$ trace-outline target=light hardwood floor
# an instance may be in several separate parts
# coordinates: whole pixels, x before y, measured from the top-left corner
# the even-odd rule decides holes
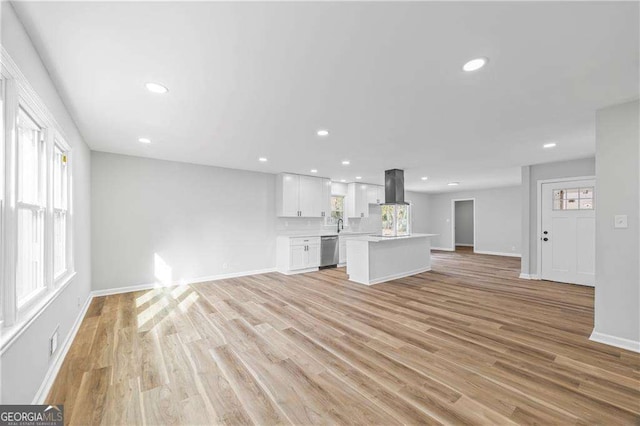
[[[640,424],[640,355],[589,341],[593,319],[593,288],[518,279],[519,259],[477,255],[466,251],[453,253],[433,252],[433,272],[370,287],[349,283],[342,268],[295,276],[270,274],[95,298],[46,401],[65,404],[66,421],[78,425],[151,424],[391,424]]]

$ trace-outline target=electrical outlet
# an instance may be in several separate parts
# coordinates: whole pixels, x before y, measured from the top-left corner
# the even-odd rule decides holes
[[[616,228],[623,229],[628,228],[628,220],[627,215],[615,215],[614,220],[614,228]]]
[[[77,299],[77,307],[80,307],[81,305],[81,299],[79,296]]]
[[[49,345],[49,356],[51,356],[56,352],[58,345],[58,334],[59,324],[54,331],[54,332],[50,338]]]
[[[222,267],[224,268],[222,269],[228,269],[228,263],[224,262],[226,263],[223,263]]]
[[[511,251],[514,252],[515,252],[516,248],[515,246],[512,246]]]

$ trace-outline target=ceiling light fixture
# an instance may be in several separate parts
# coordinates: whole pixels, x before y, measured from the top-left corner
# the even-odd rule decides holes
[[[356,180],[360,180],[363,178],[360,176],[356,176],[355,178]]]
[[[151,143],[151,140],[147,138],[139,138],[138,140],[140,143],[149,144]]]
[[[350,163],[350,161],[348,160],[343,160],[342,163],[342,165],[349,165]]]
[[[448,183],[448,186],[458,186],[459,184],[459,182],[452,182]]]
[[[146,88],[151,92],[161,94],[167,93],[168,92],[168,88],[160,84],[151,82],[149,82],[145,84]]]
[[[470,72],[478,70],[485,66],[489,59],[485,58],[481,57],[481,58],[472,59],[463,65],[463,70],[466,72]]]
[[[266,162],[268,161],[267,158],[263,157],[259,157],[261,158],[258,158],[258,161],[262,162]]]
[[[421,176],[421,180],[425,181],[428,180],[428,177],[426,176],[422,177]]]
[[[311,169],[310,172],[312,173],[316,173],[319,171],[316,169]]]
[[[341,182],[344,183],[347,181],[345,179],[341,179]]]
[[[329,131],[325,129],[320,129],[322,130],[318,130],[317,133],[318,136],[324,137],[329,135]]]
[[[552,148],[556,147],[557,144],[553,142],[551,143],[547,143],[543,145],[543,148]]]

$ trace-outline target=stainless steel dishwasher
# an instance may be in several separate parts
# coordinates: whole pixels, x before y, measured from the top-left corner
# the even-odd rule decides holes
[[[339,259],[339,251],[338,236],[321,236],[321,256],[320,267],[328,267],[337,266]]]

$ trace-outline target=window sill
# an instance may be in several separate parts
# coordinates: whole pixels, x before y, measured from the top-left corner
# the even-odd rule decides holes
[[[55,289],[49,294],[45,296],[42,300],[35,304],[26,311],[20,315],[19,321],[12,325],[1,329],[0,344],[0,355],[2,355],[29,327],[66,288],[76,276],[75,271],[64,276],[58,281]]]

